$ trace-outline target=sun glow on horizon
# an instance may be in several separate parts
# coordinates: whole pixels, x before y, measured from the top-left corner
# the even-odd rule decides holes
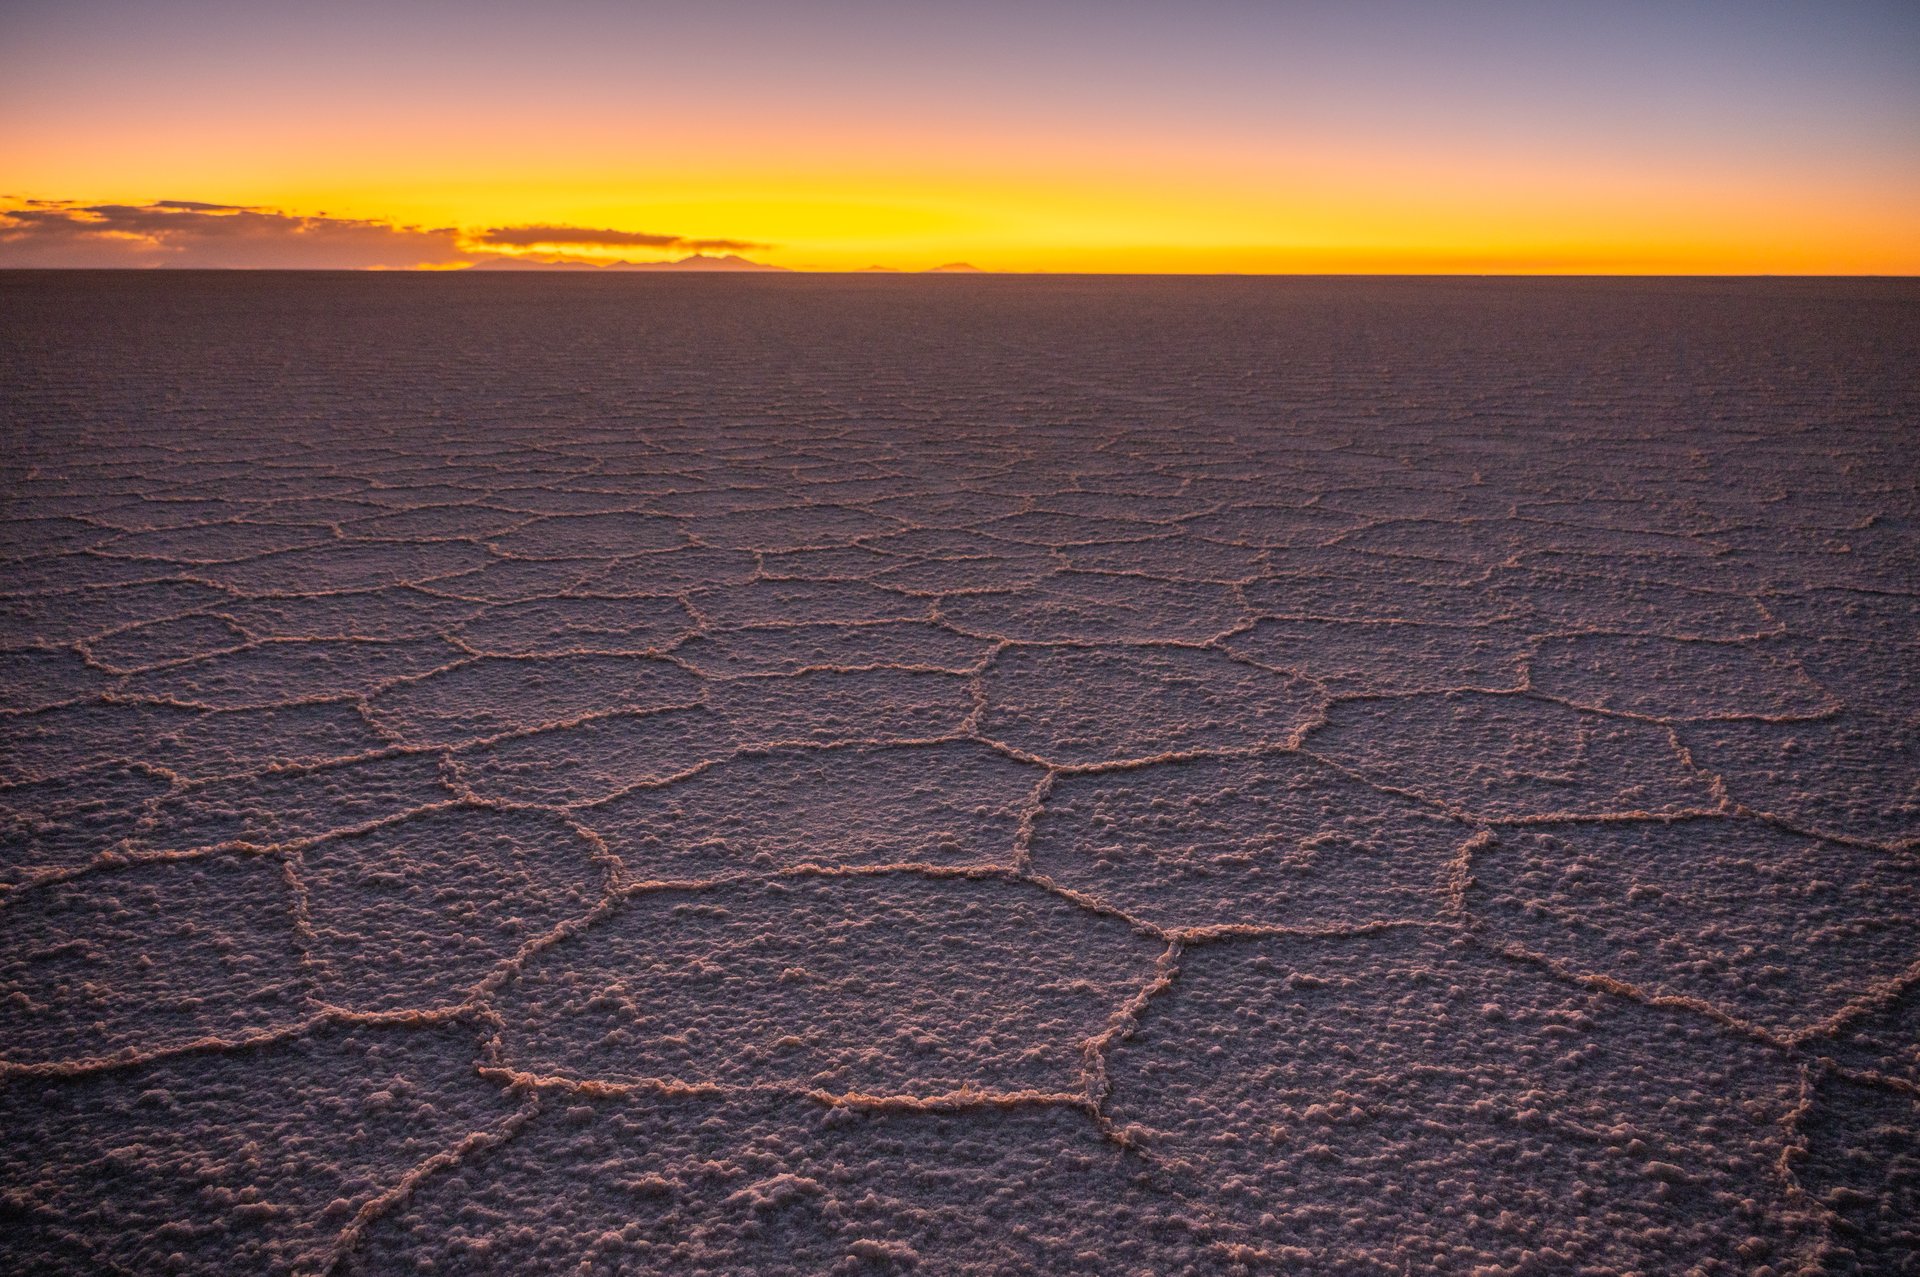
[[[851,1],[817,8],[811,24],[776,6],[729,0],[700,15],[632,14],[591,0],[564,0],[565,14],[609,39],[539,50],[502,4],[454,12],[432,3],[383,10],[351,3],[328,16],[189,0],[204,22],[162,24],[118,0],[28,1],[0,20],[5,191],[0,264],[332,264],[454,266],[506,259],[644,263],[727,254],[797,270],[924,269],[960,259],[990,270],[1176,273],[1920,273],[1920,76],[1920,17],[1869,0],[1837,6],[1821,21],[1717,3],[1595,8],[1554,19],[1494,0],[1465,6],[1444,24],[1413,4],[1203,5],[1205,22],[1123,2],[1104,24],[1071,2],[1038,15],[989,2],[912,15]],[[137,216],[166,199],[229,207]],[[110,211],[21,219],[30,208]]]

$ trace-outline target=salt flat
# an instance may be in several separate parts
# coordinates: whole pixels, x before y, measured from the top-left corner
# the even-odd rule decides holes
[[[1920,1254],[1920,285],[1882,281],[642,278],[0,273],[0,404],[5,434],[0,666],[0,1266],[22,1273],[1916,1273]]]

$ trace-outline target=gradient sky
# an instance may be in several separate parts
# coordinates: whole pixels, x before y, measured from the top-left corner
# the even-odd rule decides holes
[[[503,252],[640,261],[727,250],[791,268],[920,268],[958,259],[1001,270],[1920,273],[1920,3],[1894,2],[1324,3],[915,3],[679,3],[279,3],[274,0],[6,0],[0,7],[0,192],[16,215],[0,223],[0,264],[449,265]],[[154,206],[160,200],[249,207],[251,213]]]

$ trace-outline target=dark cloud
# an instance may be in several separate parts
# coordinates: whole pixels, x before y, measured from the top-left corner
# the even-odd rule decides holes
[[[766,247],[746,241],[546,224],[492,227],[476,233],[401,225],[382,220],[299,215],[272,208],[169,199],[139,204],[84,204],[76,201],[26,200],[0,205],[0,267],[146,267],[352,269],[460,265],[501,259],[509,250],[527,248],[633,247],[694,252],[734,252]]]
[[[737,251],[767,247],[763,244],[729,239],[695,239],[677,235],[552,224],[528,224],[490,228],[471,237],[471,242],[480,245],[508,247],[563,246],[636,246],[669,249]]]
[[[734,252],[764,249],[772,246],[768,244],[728,239],[683,239],[676,242],[676,247],[701,252]]]
[[[151,205],[156,208],[201,211],[243,211],[247,207],[196,201],[160,200]]]
[[[0,267],[157,267],[331,269],[398,268],[452,264],[469,260],[454,229],[404,226],[384,221],[296,215],[272,209],[169,200],[137,205],[39,201],[0,211]]]
[[[681,243],[681,236],[547,224],[530,224],[489,228],[471,237],[474,243],[503,246],[522,247],[544,245],[587,245],[672,247]]]

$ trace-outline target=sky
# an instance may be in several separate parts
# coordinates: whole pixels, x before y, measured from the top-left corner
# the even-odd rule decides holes
[[[795,270],[924,269],[957,260],[1008,272],[1920,274],[1920,2],[1705,0],[1507,3],[1503,0],[1191,0],[1157,3],[704,0],[670,5],[628,1],[3,0],[0,4],[0,266],[459,267],[505,259],[639,263],[727,253]]]

